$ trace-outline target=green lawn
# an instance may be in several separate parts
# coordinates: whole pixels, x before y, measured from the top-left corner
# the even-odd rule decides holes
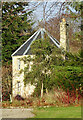
[[[35,118],[81,118],[81,107],[51,107],[47,108],[35,108],[34,111],[35,116],[36,114]]]

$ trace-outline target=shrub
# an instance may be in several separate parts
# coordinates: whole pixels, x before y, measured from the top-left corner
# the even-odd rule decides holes
[[[82,88],[83,84],[82,80],[83,76],[82,72],[83,72],[81,68],[79,67],[74,67],[70,66],[64,67],[56,66],[53,74],[51,79],[54,81],[55,81],[55,85],[59,85],[57,86],[62,87],[62,89],[67,91],[69,88],[70,93],[73,89],[75,93],[76,89],[79,90],[79,93],[82,94]]]
[[[2,66],[2,100],[5,101],[10,99],[10,95],[12,92],[12,65],[8,65],[8,63],[6,66]]]

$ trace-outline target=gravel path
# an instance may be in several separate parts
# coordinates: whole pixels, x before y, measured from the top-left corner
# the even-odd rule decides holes
[[[2,117],[3,118],[30,118],[34,117],[34,114],[32,113],[33,109],[27,109],[23,108],[25,109],[0,109],[0,118]],[[1,120],[2,119],[0,119],[0,120]]]

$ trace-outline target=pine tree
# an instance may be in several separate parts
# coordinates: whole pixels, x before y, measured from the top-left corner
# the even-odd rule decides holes
[[[24,57],[23,60],[25,62],[26,66],[24,70],[24,80],[25,85],[30,82],[30,83],[34,85],[36,84],[35,95],[40,95],[41,93],[41,97],[43,97],[43,93],[46,92],[47,94],[47,92],[50,87],[49,82],[50,84],[50,78],[52,74],[51,72],[52,66],[56,64],[60,64],[61,63],[60,61],[64,59],[61,56],[61,49],[59,49],[47,38],[43,39],[45,40],[41,39],[34,41],[32,45],[31,46],[31,51],[32,55],[36,55],[32,58],[32,56]],[[30,61],[32,61],[33,65],[31,67],[31,72],[30,69]],[[23,70],[21,71],[22,73],[23,71]]]
[[[11,54],[23,43],[28,39],[32,32],[32,26],[33,24],[31,18],[30,20],[30,16],[32,12],[33,11],[28,10],[30,11],[26,11],[25,8],[27,5],[28,7],[28,3],[26,2],[3,2],[2,9],[2,61],[3,63],[7,62],[11,62]]]

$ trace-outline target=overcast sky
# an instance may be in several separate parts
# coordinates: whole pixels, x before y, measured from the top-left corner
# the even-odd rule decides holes
[[[32,9],[34,6],[38,5],[38,7],[35,9],[35,11],[33,12],[34,18],[37,22],[38,20],[41,21],[43,19],[43,5],[45,5],[46,4],[46,9],[45,9],[46,14],[45,15],[46,15],[46,20],[48,20],[49,18],[52,18],[56,16],[59,15],[59,11],[62,12],[63,11],[64,14],[66,10],[66,6],[65,5],[62,11],[60,11],[61,5],[63,2],[49,2],[46,4],[46,2],[41,2],[39,1],[39,2],[30,2],[30,9]],[[75,10],[71,8],[70,6],[68,6],[71,9],[71,11],[75,12]],[[50,11],[51,11],[51,14],[50,14]],[[52,8],[50,8],[52,6]],[[52,5],[53,5],[53,6]],[[58,14],[57,14],[58,13]]]
[[[49,16],[46,20],[48,20],[48,18],[51,18],[54,17],[58,11],[60,7],[60,4],[57,5],[56,2],[48,2],[46,6],[45,12],[47,12],[47,16]],[[31,9],[34,6],[34,4],[40,3],[39,7],[37,7],[37,9],[33,12],[34,14],[33,15],[34,15],[34,19],[37,20],[41,21],[43,19],[43,4],[45,4],[46,2],[30,2]],[[55,4],[52,8],[49,10],[50,7],[52,4]],[[51,10],[52,11],[51,14],[49,13],[50,11]],[[58,2],[57,2],[58,3]],[[48,10],[49,10],[49,11]],[[48,11],[48,12],[47,11]],[[49,14],[50,14],[50,15]]]

